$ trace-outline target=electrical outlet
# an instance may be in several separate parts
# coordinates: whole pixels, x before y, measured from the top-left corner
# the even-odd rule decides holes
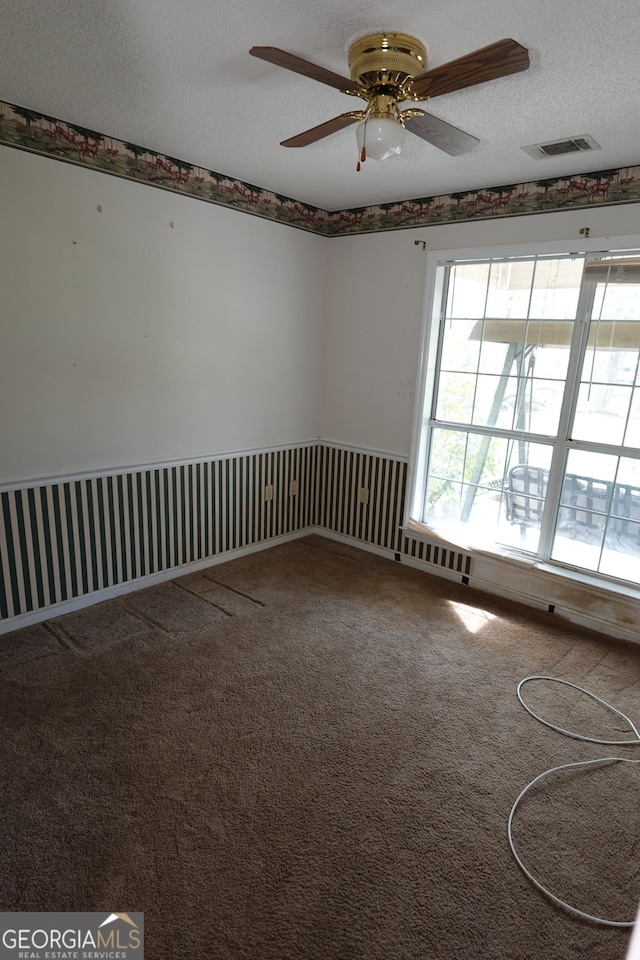
[[[268,484],[270,485],[265,485],[264,492],[264,498],[267,502],[273,500],[273,484]]]
[[[369,500],[369,489],[367,488],[361,487],[359,490],[358,502],[364,504],[368,504]]]
[[[298,479],[291,479],[289,487],[289,495],[294,496],[298,494]]]

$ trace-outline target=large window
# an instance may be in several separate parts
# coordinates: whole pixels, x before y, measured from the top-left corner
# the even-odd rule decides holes
[[[640,253],[613,252],[502,257],[433,262],[431,268],[432,322],[427,332],[420,410],[416,430],[410,510],[412,518],[453,540],[500,551],[505,549],[618,580],[640,583]]]

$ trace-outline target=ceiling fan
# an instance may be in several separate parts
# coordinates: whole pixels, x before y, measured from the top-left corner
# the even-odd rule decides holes
[[[367,102],[365,108],[345,113],[282,142],[284,147],[304,147],[355,123],[359,123],[357,134],[359,157],[358,165],[368,157],[381,160],[400,153],[406,130],[453,156],[467,153],[480,142],[477,138],[417,108],[399,109],[405,101],[419,102],[498,78],[526,70],[529,66],[528,50],[512,39],[503,39],[426,72],[426,49],[422,42],[408,35],[397,33],[378,33],[361,38],[350,47],[348,57],[350,72],[349,79],[276,47],[251,47],[251,55],[335,88]]]

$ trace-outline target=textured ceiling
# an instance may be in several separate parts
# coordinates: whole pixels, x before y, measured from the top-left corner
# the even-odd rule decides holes
[[[640,164],[640,98],[638,94],[638,51],[640,47],[640,3],[636,0],[327,0],[226,0],[3,0],[0,42],[0,99],[140,145],[331,210],[630,165]],[[283,149],[278,142],[357,106],[359,102],[337,91],[249,56],[251,45],[278,46],[348,77],[347,48],[359,36],[385,30],[409,33],[425,41],[430,68],[508,36],[528,47],[532,64],[529,71],[437,98],[426,106],[431,113],[480,138],[480,145],[467,155],[453,158],[408,134],[402,155],[383,162],[368,161],[357,174],[354,127],[303,149]],[[596,152],[536,161],[521,150],[522,145],[590,134],[603,148]]]

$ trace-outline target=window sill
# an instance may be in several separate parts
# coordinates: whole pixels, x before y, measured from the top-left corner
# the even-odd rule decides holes
[[[557,582],[566,581],[589,587],[604,594],[611,594],[629,599],[640,601],[640,588],[633,585],[602,578],[588,571],[537,560],[533,557],[529,557],[506,550],[497,549],[490,551],[483,549],[473,548],[471,552],[474,557],[497,559],[523,569],[527,569],[538,572]]]
[[[512,550],[507,547],[496,547],[491,550],[471,545],[462,537],[446,537],[441,531],[408,523],[401,526],[401,530],[408,539],[435,544],[456,551],[463,551],[476,559],[498,560],[522,571],[535,571],[557,583],[565,581],[589,587],[598,592],[634,600],[640,601],[640,588],[633,585],[602,578],[587,571],[538,560],[535,556]]]

